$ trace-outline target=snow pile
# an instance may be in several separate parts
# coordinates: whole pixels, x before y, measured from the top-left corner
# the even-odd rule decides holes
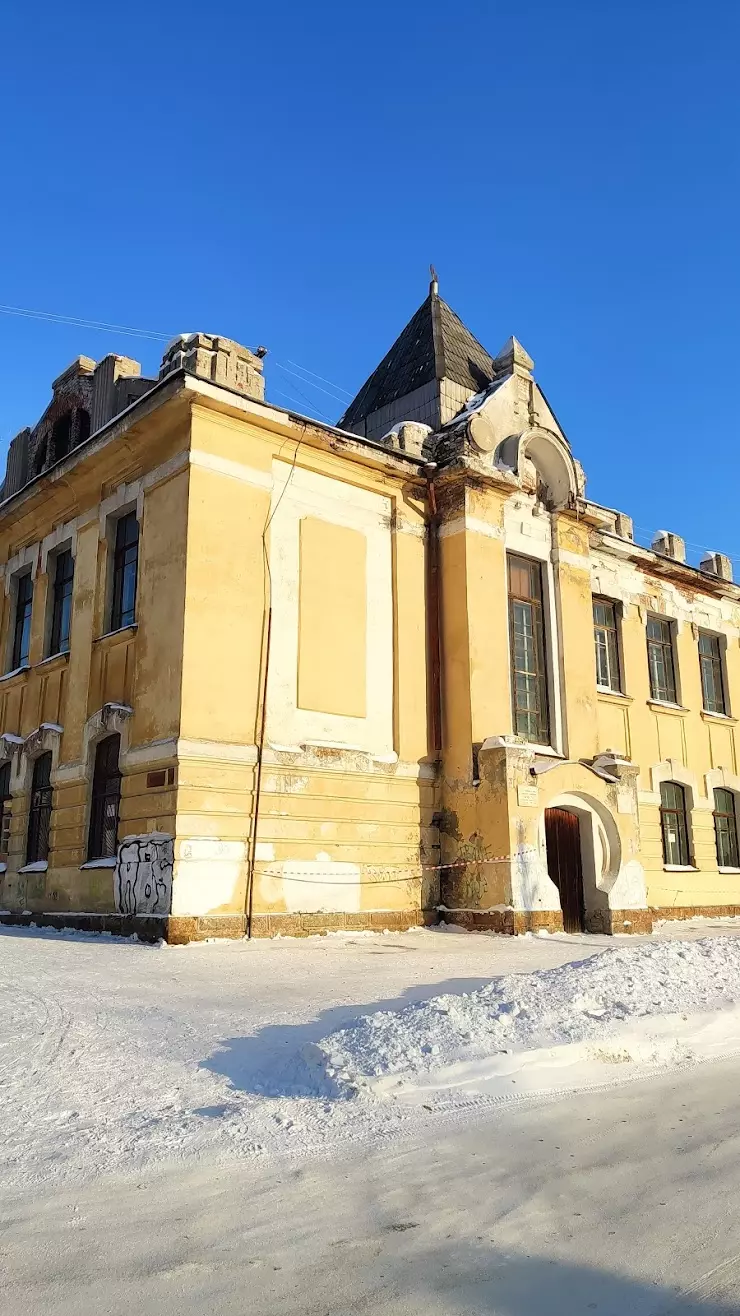
[[[465,1088],[503,1095],[517,1084],[517,1094],[605,1080],[603,1065],[659,1065],[679,1063],[740,1049],[740,1007],[740,965],[740,944],[731,937],[646,944],[602,953],[583,961],[528,973],[503,975],[477,991],[460,995],[441,995],[394,1012],[379,1012],[363,1018],[304,1049],[304,1057],[316,1075],[344,1092],[368,1091],[402,1097],[436,1089]]]

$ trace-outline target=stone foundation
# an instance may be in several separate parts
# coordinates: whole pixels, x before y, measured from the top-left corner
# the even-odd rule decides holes
[[[477,911],[440,909],[439,916],[441,921],[463,927],[471,931],[492,931],[506,935],[520,935],[529,931],[535,932],[543,929],[549,932],[563,932],[562,911],[516,911],[511,909],[481,912]],[[662,917],[662,911],[645,910],[613,910],[589,919],[588,933],[612,935],[616,933],[651,934],[654,918]],[[684,917],[691,917],[694,911],[687,911]]]
[[[640,909],[636,910],[610,910],[610,926],[603,930],[608,933],[650,934],[653,929],[653,921],[657,913],[651,909]]]
[[[336,931],[405,931],[413,927],[434,925],[439,921],[437,910],[410,909],[403,911],[381,911],[289,914],[285,913],[254,914],[252,920],[252,935],[256,937],[271,937],[277,935],[301,937]]]
[[[0,912],[0,924],[11,926],[31,926],[104,933],[125,937],[137,936],[142,941],[151,943],[163,940],[175,945],[212,938],[237,939],[246,936],[247,924],[245,915],[181,916],[143,916],[112,914],[39,913],[15,913]],[[335,931],[405,931],[413,927],[434,925],[439,921],[436,910],[407,910],[386,912],[328,913],[295,914],[277,913],[252,915],[252,937],[268,938],[276,935],[304,937]]]
[[[649,910],[653,920],[685,920],[699,917],[714,918],[740,917],[740,905],[709,905],[705,906],[688,906],[654,907]]]
[[[437,912],[439,921],[460,926],[470,931],[492,931],[505,935],[517,935],[529,931],[544,929],[552,932],[563,931],[562,915],[561,911],[517,911],[510,909],[487,911],[441,909]]]
[[[142,942],[153,943],[166,938],[167,918],[160,916],[146,916],[111,914],[37,913],[19,913],[1,912],[0,925],[51,928],[61,931],[66,929],[86,932],[103,933],[124,937],[137,936]]]
[[[305,937],[336,931],[403,931],[420,926],[430,927],[443,922],[474,931],[515,935],[542,930],[563,932],[561,911],[517,911],[510,909],[490,911],[429,909],[386,912],[324,913],[257,913],[252,918],[252,937],[267,938],[277,936]],[[78,930],[127,937],[135,936],[149,944],[163,939],[172,945],[213,938],[238,939],[246,935],[247,925],[244,915],[182,916],[152,916],[109,914],[43,913],[21,913],[1,912],[0,919],[2,925]],[[740,917],[740,905],[715,905],[711,906],[655,907],[649,909],[608,911],[597,927],[591,920],[590,933],[611,933],[650,934],[657,920],[685,920],[697,917],[715,918]]]

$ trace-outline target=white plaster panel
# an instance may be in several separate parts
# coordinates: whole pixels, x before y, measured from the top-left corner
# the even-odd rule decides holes
[[[289,913],[333,912],[356,912],[360,910],[361,885],[359,865],[317,857],[313,860],[294,860],[283,863],[281,874],[259,874],[260,899],[271,905],[283,899]]]
[[[180,843],[178,858],[175,862],[172,895],[172,913],[176,915],[202,916],[231,904],[244,887],[246,843],[240,841],[226,841],[215,838],[191,838]]]
[[[549,876],[544,846],[518,845],[513,858],[511,872],[512,894],[512,905],[515,910],[542,910],[555,911],[560,909],[560,898],[558,888]]]
[[[273,517],[270,527],[270,562],[272,581],[273,617],[267,708],[267,736],[272,744],[292,745],[329,743],[357,748],[378,756],[393,754],[393,622],[390,500],[380,495],[276,460],[274,464]],[[308,515],[363,532],[367,540],[367,591],[366,714],[365,718],[297,708],[297,682],[299,627],[299,546],[300,520]]]
[[[608,895],[610,908],[618,910],[625,909],[645,909],[647,905],[647,899],[645,875],[643,867],[637,860],[633,859],[621,865],[616,879]]]
[[[550,561],[552,546],[552,530],[550,517],[533,496],[518,493],[506,503],[504,510],[504,538],[507,551],[518,553],[533,558]]]

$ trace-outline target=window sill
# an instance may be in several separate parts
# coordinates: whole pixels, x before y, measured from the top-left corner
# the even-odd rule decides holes
[[[738,719],[728,714],[717,713],[702,709],[700,712],[702,719],[709,722],[715,722],[719,724],[730,725],[736,725]]]
[[[597,697],[608,699],[621,704],[628,705],[634,702],[633,697],[627,695],[620,691],[608,689],[609,688],[597,686]]]
[[[646,701],[650,708],[656,711],[667,713],[676,716],[684,716],[690,711],[685,707],[671,702],[652,699]]]
[[[25,873],[44,872],[48,870],[48,861],[37,861],[25,865],[18,870],[21,874]]]
[[[564,759],[564,755],[549,745],[542,745],[535,742],[523,741],[524,746],[539,755],[560,759]]]
[[[130,625],[106,632],[97,637],[92,643],[99,644],[105,641],[109,641],[135,635],[139,624],[135,622]]]
[[[740,868],[736,867],[730,867],[718,866],[718,872],[722,875],[740,875]]]
[[[8,681],[15,677],[19,676],[21,674],[27,674],[30,670],[30,664],[24,664],[0,676],[0,682]]]
[[[663,865],[663,871],[670,872],[699,872],[700,870],[693,865]]]
[[[69,650],[63,650],[48,656],[35,666],[39,668],[47,668],[56,665],[60,666],[64,663],[68,662],[69,658]]]
[[[115,868],[117,861],[116,857],[106,857],[87,861],[80,865],[80,870],[98,869],[107,868]]]

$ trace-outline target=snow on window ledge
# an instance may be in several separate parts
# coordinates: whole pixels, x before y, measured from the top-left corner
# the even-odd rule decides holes
[[[30,671],[30,665],[26,663],[7,672],[0,676],[0,682],[7,681],[16,676],[22,673]]]
[[[45,872],[48,868],[48,861],[44,860],[40,860],[25,865],[19,869],[19,873]]]
[[[724,866],[719,866],[717,871],[721,874],[726,875],[735,875],[740,874],[740,868],[736,867]]]
[[[700,870],[693,865],[675,865],[665,864],[663,867],[663,871],[670,872],[699,872]]]
[[[80,865],[80,870],[108,868],[115,868],[117,861],[116,856],[111,857],[103,857],[87,861]]]

